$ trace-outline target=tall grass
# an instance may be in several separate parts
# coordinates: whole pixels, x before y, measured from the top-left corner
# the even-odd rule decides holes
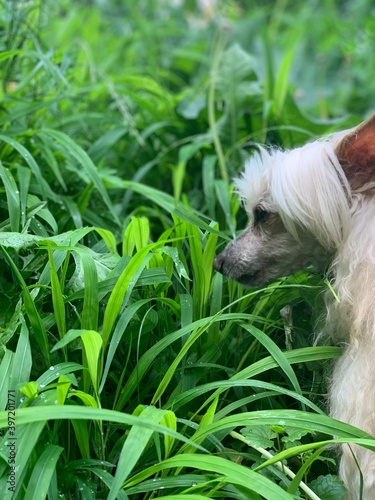
[[[330,48],[345,54],[340,40],[344,28],[338,24],[323,41],[320,24],[304,39],[296,24],[305,22],[313,2],[309,2],[292,18],[289,2],[269,2],[246,9],[234,0],[214,12],[198,10],[191,2],[179,8],[168,2],[110,2],[5,2],[0,14],[1,46],[0,186],[1,348],[0,375],[0,491],[3,498],[128,498],[243,499],[340,498],[343,488],[335,473],[335,457],[328,447],[334,439],[374,447],[375,443],[364,432],[325,416],[323,365],[340,355],[340,349],[330,346],[310,347],[313,326],[322,308],[322,279],[308,270],[259,290],[246,291],[211,270],[215,254],[246,220],[229,182],[257,140],[290,146],[333,129],[335,124],[321,119],[346,109],[356,89],[348,75],[345,89],[340,78],[321,78],[323,95],[330,86],[343,90],[332,103],[325,95],[301,101],[318,119],[309,119],[298,109],[292,81],[300,69],[317,65],[305,58],[312,40],[326,56],[326,69],[344,71]],[[364,1],[355,14],[370,28],[371,17]],[[363,93],[352,111],[364,112],[369,103]],[[363,53],[351,53],[353,69],[361,66]],[[320,19],[337,12],[328,0]],[[352,124],[356,119],[350,116],[341,123]],[[362,69],[352,75],[363,79]],[[300,84],[308,88],[308,76]]]

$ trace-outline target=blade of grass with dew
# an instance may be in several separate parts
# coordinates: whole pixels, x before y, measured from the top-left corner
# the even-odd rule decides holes
[[[31,225],[35,222],[38,228],[40,225],[34,221],[35,216],[37,216],[43,220],[49,225],[55,235],[58,233],[58,228],[57,223],[55,219],[50,210],[46,207],[46,201],[41,201],[39,197],[29,193],[27,196],[27,212],[26,214],[27,218],[31,220]],[[48,234],[45,235],[48,236]]]
[[[51,242],[47,242],[47,248],[50,271],[51,282],[52,296],[52,300],[56,322],[60,338],[63,338],[66,332],[66,318],[65,305],[64,301],[61,287],[59,279],[54,263],[53,253],[52,250],[58,251],[59,249],[54,246]],[[66,255],[66,252],[63,253]]]
[[[139,309],[153,300],[155,299],[146,299],[140,300],[128,306],[120,317],[117,323],[110,341],[108,350],[105,361],[105,366],[103,372],[102,379],[100,385],[99,392],[102,392],[110,369],[111,364],[115,355],[117,349],[129,323],[134,315],[136,314]]]
[[[177,476],[171,476],[155,477],[152,479],[147,479],[134,486],[127,488],[126,489],[128,495],[138,495],[162,489],[177,488],[181,489],[186,488],[190,488],[195,485],[196,486],[204,484],[209,480],[209,476],[204,474],[190,473],[181,473]],[[207,494],[206,492],[203,498],[207,498]]]
[[[62,146],[64,151],[69,157],[73,157],[82,167],[97,189],[112,216],[114,221],[119,225],[121,225],[120,221],[105,187],[97,171],[97,169],[86,152],[80,147],[67,135],[59,131],[51,129],[43,129],[38,134],[47,138],[51,138]]]
[[[203,267],[204,277],[204,295],[203,300],[206,305],[210,291],[212,279],[213,269],[213,263],[216,251],[216,247],[218,236],[212,233],[208,233],[204,247],[201,263]],[[219,227],[215,224],[214,228],[216,229]]]
[[[20,202],[19,191],[16,183],[13,176],[8,168],[4,167],[0,160],[0,175],[5,189],[7,201],[8,210],[10,222],[10,229],[14,232],[18,232],[20,228],[20,219],[21,215],[20,210]]]
[[[172,182],[174,195],[174,199],[177,206],[181,198],[182,189],[184,178],[185,180],[186,166],[187,162],[203,147],[208,146],[209,142],[206,136],[202,138],[198,138],[195,142],[182,146],[179,150],[178,155],[178,161],[176,166],[173,170],[172,175]]]
[[[116,322],[118,314],[127,297],[128,298],[141,272],[151,258],[152,256],[151,251],[167,243],[167,241],[160,241],[148,245],[137,252],[132,258],[120,276],[109,298],[107,306],[104,315],[102,334],[103,340],[103,350],[106,349],[115,321]]]
[[[84,368],[83,366],[75,362],[65,362],[61,363],[57,363],[56,365],[52,366],[38,377],[36,381],[38,382],[39,386],[43,388],[51,383],[55,380],[60,376],[69,374],[74,372],[83,370]],[[68,332],[64,337],[60,342],[66,342]],[[56,347],[55,345],[51,351],[53,351]]]
[[[73,398],[77,398],[86,406],[95,408],[99,408],[98,402],[94,399],[94,397],[87,393],[79,390],[75,390],[68,393],[68,398],[73,399]]]
[[[96,331],[85,331],[81,336],[84,348],[86,360],[87,360],[87,366],[96,396],[98,392],[99,360],[101,351],[103,343],[102,338]]]
[[[41,153],[44,158],[46,164],[50,168],[58,182],[62,188],[64,192],[68,191],[64,178],[62,174],[55,156],[50,146],[51,145],[46,138],[38,137],[39,141],[38,146]]]
[[[289,487],[288,488],[288,492],[294,495],[298,494],[298,489],[302,481],[307,474],[313,463],[323,452],[325,450],[322,448],[317,450],[310,456],[304,462],[293,479]]]
[[[194,441],[206,438],[209,434],[231,429],[242,425],[248,427],[262,425],[270,426],[279,425],[286,427],[288,426],[305,430],[309,433],[314,432],[318,432],[333,436],[346,439],[354,443],[358,440],[364,439],[372,442],[371,446],[373,447],[375,443],[373,438],[365,432],[357,428],[339,421],[320,413],[309,413],[298,410],[260,410],[258,411],[241,413],[227,416],[208,425],[194,434]]]
[[[168,194],[146,185],[131,181],[118,180],[117,182],[113,183],[113,187],[129,189],[139,194],[160,206],[164,210],[173,215],[191,224],[193,224],[203,230],[211,232],[228,239],[225,235],[214,229],[200,218],[199,212],[187,208],[180,204],[176,207],[174,199]]]
[[[223,275],[219,273],[216,273],[213,278],[211,286],[212,292],[210,303],[210,308],[209,313],[211,317],[217,314],[221,308],[223,292]],[[218,336],[220,331],[220,326],[218,322],[213,323],[208,330],[208,341],[210,345],[214,345],[217,341]]]
[[[51,241],[56,243],[60,248],[65,247],[66,251],[76,250],[75,248],[78,242],[84,238],[88,234],[95,230],[91,227],[86,227],[66,232],[56,236],[45,238],[39,238],[39,247],[47,250],[46,242]],[[41,273],[38,281],[40,285],[49,285],[50,281],[50,275],[49,264],[47,264]],[[66,258],[66,252],[62,251],[53,256],[55,269],[58,271]]]
[[[110,473],[105,470],[101,468],[90,467],[90,472],[98,477],[98,479],[106,485],[109,491],[111,489],[113,484],[114,478]],[[120,500],[129,500],[128,496],[124,491],[120,490],[117,495],[117,499]]]
[[[74,224],[75,228],[81,228],[84,224],[83,225],[82,215],[79,207],[77,203],[74,202],[71,198],[65,197],[62,200],[62,202],[66,208],[69,214],[71,219]]]
[[[66,406],[47,405],[42,407],[37,407],[19,408],[17,411],[17,425],[22,426],[32,425],[39,422],[43,427],[48,420],[62,420],[71,419],[93,421],[106,421],[126,425],[135,426],[169,435],[175,439],[194,446],[204,452],[207,452],[203,447],[195,443],[180,433],[163,425],[132,415],[108,409],[78,406]],[[0,413],[0,428],[4,429],[8,427],[8,412],[4,411]]]
[[[202,168],[202,182],[205,201],[207,208],[208,214],[211,219],[215,219],[215,205],[216,201],[215,192],[215,166],[217,159],[215,155],[204,156]],[[228,189],[226,185],[226,190]]]
[[[274,465],[283,473],[279,477],[284,479],[283,475],[286,475],[293,480],[287,490],[290,494],[292,489],[295,490],[294,495],[298,493],[298,488],[301,488],[310,500],[321,500],[302,480],[304,473],[306,473],[308,467],[312,465],[313,461],[324,451],[324,448],[318,449],[310,456],[296,474],[283,462],[274,462]],[[262,456],[273,458],[273,455],[267,450],[261,447],[254,445],[241,435],[234,431],[230,433],[233,438],[245,443],[250,447],[262,454]],[[275,467],[272,471],[276,472]]]
[[[198,228],[192,225],[188,225],[188,236],[190,252],[190,257],[194,273],[194,304],[199,318],[203,316],[203,311],[205,291],[204,269],[202,264],[203,254],[200,240],[201,236]]]
[[[194,440],[194,435],[203,428],[210,424],[214,421],[217,407],[219,400],[220,399],[216,398],[207,409],[199,423],[198,427],[192,437],[192,440]],[[188,445],[181,448],[180,452],[184,453],[189,454],[195,453],[195,449]],[[200,439],[199,444],[203,443],[203,439]]]
[[[224,314],[198,320],[176,331],[169,334],[160,340],[147,351],[143,355],[139,360],[136,366],[129,376],[125,385],[121,392],[119,400],[116,406],[118,410],[123,408],[125,404],[137,388],[138,385],[159,354],[171,344],[177,340],[185,337],[190,334],[195,330],[206,329],[215,322],[235,319],[238,314]],[[295,350],[285,353],[290,363],[302,363],[327,359],[331,359],[337,357],[341,354],[341,349],[333,347],[315,347]],[[230,380],[243,379],[250,378],[278,366],[273,358],[271,356],[254,363],[231,378]],[[215,393],[207,398],[206,402],[202,407],[209,403],[225,389],[218,389]]]
[[[207,232],[212,233],[225,239],[229,241],[229,237],[219,231],[210,225],[203,221],[197,213],[197,212],[192,209],[181,204],[173,210],[172,214],[189,224],[193,225],[202,230]]]
[[[17,420],[17,451],[15,459],[15,466],[17,471],[18,477],[23,477],[30,461],[31,455],[35,452],[35,448],[45,424],[43,421],[39,422],[27,423],[20,427]],[[7,488],[2,489],[4,500],[16,497],[21,494],[23,482],[19,481],[16,485],[16,489],[15,494]],[[0,450],[3,454],[5,452],[7,457],[7,451],[2,451],[1,448],[5,445],[1,444]],[[11,435],[6,438],[11,440]]]
[[[26,284],[21,274],[11,258],[5,249],[6,248],[0,246],[1,251],[16,277],[22,289],[24,301],[25,310],[32,326],[35,338],[43,356],[46,366],[50,366],[50,360],[47,334],[41,318],[39,314]]]
[[[372,436],[365,438],[359,438],[351,437],[328,439],[321,441],[316,441],[306,444],[302,444],[288,448],[287,449],[277,453],[255,468],[255,470],[261,470],[277,462],[281,462],[288,459],[296,456],[300,456],[307,452],[310,452],[316,449],[320,449],[322,447],[334,446],[340,444],[345,444],[347,443],[360,445],[373,451],[375,450],[375,440]]]
[[[137,389],[138,386],[147,372],[153,364],[158,355],[164,351],[170,345],[174,342],[182,338],[189,338],[188,335],[196,329],[203,328],[203,331],[210,323],[213,318],[203,318],[180,329],[165,336],[143,354],[135,367],[128,377],[125,385],[122,390],[118,401],[115,408],[118,410],[122,409]],[[216,319],[218,322],[219,318]]]
[[[247,467],[217,456],[196,454],[188,454],[184,455],[178,455],[167,459],[160,463],[150,467],[139,473],[125,483],[125,493],[127,488],[151,476],[156,474],[160,471],[183,467],[212,472],[219,475],[219,477],[225,483],[241,486],[241,490],[249,493],[254,490],[268,500],[290,500],[290,495],[283,489],[266,477],[253,471]]]
[[[57,462],[64,448],[49,443],[37,460],[33,468],[25,494],[27,499],[34,500],[39,500],[46,497],[53,474],[56,473],[56,468]]]
[[[252,396],[247,396],[236,400],[230,403],[225,406],[223,405],[220,410],[216,413],[215,420],[218,420],[228,415],[228,414],[232,414],[238,410],[240,411],[248,405],[253,404],[260,400],[264,398],[272,398],[278,394],[276,391],[265,391],[255,394],[250,395]]]
[[[32,360],[30,343],[29,338],[29,332],[25,321],[22,321],[17,345],[13,360],[10,382],[10,388],[16,390],[16,401],[19,402],[20,396],[17,389],[18,389],[19,385],[23,384],[29,381],[32,365]]]
[[[29,192],[31,176],[31,171],[27,168],[17,164],[17,170],[19,186],[20,196],[21,221],[21,228],[25,228],[26,223],[27,203]]]
[[[304,363],[312,361],[319,361],[327,359],[335,359],[341,355],[341,349],[337,347],[326,346],[324,347],[316,347],[297,349],[290,351],[284,353],[290,364],[300,363]],[[234,381],[240,379],[248,379],[278,366],[274,359],[270,356],[256,362],[232,376],[230,380]],[[203,406],[207,404],[223,390],[218,389],[215,393],[208,397]]]
[[[229,176],[227,171],[223,149],[220,139],[216,120],[215,111],[216,104],[215,103],[215,88],[225,45],[225,40],[223,35],[220,31],[217,40],[210,70],[210,78],[208,96],[208,116],[210,131],[212,136],[221,176],[225,183],[229,185]]]
[[[166,411],[163,417],[161,418],[160,423],[168,428],[173,429],[171,430],[177,431],[177,419],[175,413],[172,411]],[[169,457],[173,451],[174,446],[176,439],[170,435],[164,434],[164,440],[165,458]]]
[[[230,379],[228,380],[212,382],[195,387],[175,395],[163,406],[166,409],[171,408],[178,409],[186,405],[198,397],[202,395],[215,390],[215,395],[220,394],[230,389],[238,387],[251,387],[264,389],[287,396],[295,400],[319,413],[324,413],[321,409],[307,398],[293,391],[272,383],[259,380],[234,380]],[[210,402],[213,400],[213,394],[209,398]]]
[[[232,203],[230,197],[230,191],[227,185],[224,180],[220,179],[219,180],[215,180],[214,185],[216,195],[216,199],[217,199],[223,211],[225,217],[225,221],[233,238],[235,235],[235,227],[233,222],[232,211]]]
[[[126,228],[123,239],[122,251],[122,255],[132,256],[134,248],[138,251],[145,247],[149,242],[150,231],[149,222],[146,217],[138,217],[132,216],[129,223]]]
[[[128,478],[148,444],[153,432],[151,429],[141,429],[143,428],[133,426],[127,436],[121,451],[113,483],[108,496],[108,500],[115,500],[118,492],[121,488],[124,481]],[[139,419],[158,424],[167,422],[164,418],[167,413],[167,411],[148,406],[143,408],[139,414]]]
[[[83,248],[76,247],[72,248],[74,253],[78,254],[82,264],[83,270],[84,285],[83,298],[83,304],[81,316],[81,326],[82,330],[92,330],[97,331],[98,325],[99,303],[99,297],[98,274],[94,260],[90,253]]]
[[[82,334],[87,332],[87,330],[79,329],[72,329],[67,332],[65,336],[56,343],[51,350],[51,352],[55,352],[56,350],[61,349],[76,339],[82,336]]]
[[[288,81],[291,67],[295,53],[295,51],[297,44],[296,40],[288,50],[285,55],[282,61],[275,80],[273,89],[274,95],[273,97],[274,101],[274,108],[276,117],[281,117],[284,111],[284,106],[287,94],[288,88]]]
[[[0,242],[1,246],[8,248],[18,249],[22,248],[26,248],[32,245],[36,245],[42,238],[38,236],[29,234],[17,233],[5,231],[0,234]]]
[[[27,248],[32,245],[36,246],[39,242],[42,245],[44,241],[50,241],[60,246],[67,245],[75,246],[77,242],[93,230],[93,228],[82,228],[82,229],[59,234],[55,236],[45,237],[29,234],[9,232],[8,231],[0,232],[0,245],[9,248],[18,249],[23,248]],[[61,264],[64,259],[59,259]]]
[[[88,422],[76,419],[72,419],[71,422],[80,452],[83,458],[89,459],[91,455],[90,452],[90,436],[89,427],[90,423]]]
[[[0,364],[0,411],[5,410],[8,402],[8,391],[10,383],[12,367],[14,356],[13,352],[5,348],[3,357]]]
[[[167,370],[163,378],[155,392],[153,396],[151,404],[155,404],[159,401],[166,389],[175,373],[177,367],[180,363],[183,358],[187,353],[192,346],[207,329],[217,318],[213,317],[214,318],[205,318],[204,325],[192,331],[192,333],[183,346]],[[220,313],[216,316],[219,317]]]
[[[95,230],[103,240],[105,243],[107,247],[110,252],[117,253],[117,248],[116,239],[114,235],[111,231],[105,229],[94,227]]]
[[[301,389],[294,371],[291,366],[284,354],[278,346],[272,340],[272,339],[265,334],[260,330],[253,325],[244,323],[241,323],[240,326],[250,333],[266,348],[269,353],[275,360],[279,365],[282,370],[291,383],[295,391],[300,395],[302,395]]]
[[[64,405],[66,400],[68,396],[68,394],[72,384],[71,380],[64,376],[60,376],[58,379],[56,390],[57,400],[57,404],[62,405]]]
[[[11,146],[20,153],[29,166],[34,176],[40,187],[43,197],[47,196],[52,199],[56,199],[57,195],[53,193],[49,186],[47,182],[44,178],[38,165],[32,156],[26,148],[19,143],[13,139],[0,133],[0,140]]]

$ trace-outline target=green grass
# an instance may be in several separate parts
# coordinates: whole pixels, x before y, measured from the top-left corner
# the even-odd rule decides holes
[[[0,14],[0,73],[2,78],[0,128],[0,296],[0,490],[4,499],[45,498],[178,499],[220,498],[245,500],[306,498],[339,499],[343,488],[336,474],[335,456],[329,446],[333,437],[374,448],[375,444],[364,432],[328,418],[324,405],[326,369],[341,349],[330,346],[310,347],[314,326],[322,310],[323,279],[308,270],[259,290],[245,290],[212,271],[213,256],[247,223],[230,181],[258,141],[290,147],[332,130],[357,123],[367,113],[374,94],[371,62],[373,17],[367,1],[345,4],[339,11],[332,1],[303,3],[297,13],[291,2],[225,2],[211,19],[190,1],[177,8],[170,2],[137,1],[73,2],[69,0],[20,2],[6,0]],[[279,314],[285,306],[292,308],[293,324]],[[10,447],[16,436],[16,463],[11,462]],[[11,474],[16,466],[14,491],[9,490]],[[348,34],[355,34],[360,43],[354,47]],[[16,409],[15,428],[12,418],[13,396]]]

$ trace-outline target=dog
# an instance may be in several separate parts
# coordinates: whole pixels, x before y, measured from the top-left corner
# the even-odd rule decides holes
[[[214,269],[246,286],[259,287],[312,265],[320,272],[328,271],[336,296],[327,290],[327,312],[325,328],[333,342],[343,346],[343,353],[334,366],[329,392],[330,416],[357,427],[375,436],[375,114],[356,128],[341,132],[290,151],[271,150],[260,146],[258,154],[246,162],[244,173],[235,182],[249,217],[249,226],[238,238],[232,241],[214,261]],[[375,453],[357,445],[343,445],[338,472],[346,487],[348,500],[375,500]]]

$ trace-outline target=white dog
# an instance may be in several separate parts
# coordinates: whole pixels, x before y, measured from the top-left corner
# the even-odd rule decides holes
[[[260,149],[259,155],[248,162],[241,178],[236,180],[239,192],[244,200],[250,221],[250,226],[215,259],[214,266],[219,272],[247,286],[260,286],[312,264],[321,270],[329,269],[333,278],[333,286],[339,301],[328,292],[326,329],[334,343],[341,343],[345,349],[335,366],[330,391],[330,413],[333,417],[358,427],[375,436],[375,115],[356,128],[288,152]],[[360,472],[363,476],[363,500],[375,500],[375,453],[361,447],[344,445],[340,465],[340,475],[348,490],[347,499],[354,500],[360,499]]]

